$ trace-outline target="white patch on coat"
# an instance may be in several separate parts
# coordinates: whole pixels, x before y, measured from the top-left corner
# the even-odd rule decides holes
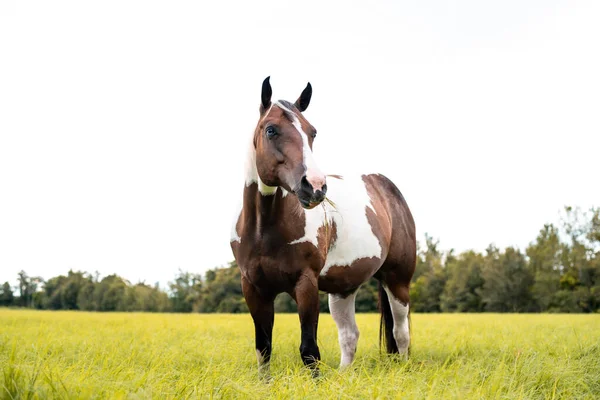
[[[258,365],[261,366],[264,362],[264,358],[260,350],[258,349],[256,349],[256,354]]]
[[[289,243],[291,245],[299,243],[308,242],[312,243],[316,247],[318,247],[318,231],[325,223],[326,218],[330,224],[332,220],[331,213],[324,210],[322,206],[318,206],[311,210],[303,209],[305,217],[305,225],[304,234],[301,238],[294,240]]]
[[[377,213],[371,201],[369,201],[367,205],[377,216]],[[361,174],[361,179],[366,176],[373,175],[381,175],[378,173],[368,173],[366,174]]]
[[[258,183],[258,177],[256,165],[256,150],[254,146],[254,136],[252,135],[248,144],[248,150],[245,163],[245,186],[247,187],[254,183]]]
[[[362,176],[348,177],[342,180],[329,179],[327,197],[336,205],[335,209],[328,205],[331,210],[326,212],[332,216],[333,221],[336,225],[336,239],[328,253],[321,275],[325,275],[331,266],[349,266],[355,261],[362,258],[382,257],[382,249],[378,239],[373,232],[367,217],[367,207],[374,209]]]
[[[327,255],[324,267],[320,275],[325,275],[331,266],[349,266],[355,261],[361,258],[382,257],[382,249],[378,239],[374,234],[367,218],[366,209],[368,207],[374,210],[362,176],[348,176],[343,179],[329,179],[327,197],[335,204],[335,208],[327,202],[310,210],[303,209],[305,217],[305,227],[303,236],[288,243],[292,245],[298,243],[309,242],[318,248],[318,229],[325,225],[325,220],[329,224],[336,223],[336,239]]]
[[[388,297],[391,308],[394,323],[393,330],[393,334],[400,354],[407,354],[410,341],[410,336],[408,314],[409,316],[409,304],[404,304],[393,296],[393,295],[386,285],[383,285]]]
[[[272,187],[270,186],[265,185],[260,178],[259,176],[258,179],[258,189],[262,196],[268,196],[275,195],[276,192],[278,188],[277,186]]]
[[[261,352],[257,349],[256,348],[256,353],[258,366],[259,374],[264,377],[268,377],[269,375],[270,366],[268,362],[265,362],[264,357]]]
[[[231,229],[230,238],[230,243],[235,242],[241,243],[241,238],[238,233],[237,230],[237,224],[241,215],[243,208],[243,195],[239,199],[237,207],[237,211],[235,215]]]
[[[329,294],[329,309],[338,329],[338,337],[341,353],[340,368],[344,368],[348,366],[353,362],[357,346],[359,335],[359,331],[355,319],[355,304],[356,292],[345,298],[335,294]]]

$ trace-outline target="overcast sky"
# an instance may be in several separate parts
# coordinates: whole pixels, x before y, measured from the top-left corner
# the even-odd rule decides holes
[[[420,240],[426,232],[441,239],[442,248],[483,250],[489,245],[526,247],[546,222],[555,222],[563,205],[600,206],[600,3],[596,1],[410,1],[328,2],[240,1],[1,1],[0,6],[0,281],[14,280],[19,269],[48,278],[72,269],[119,274],[133,281],[168,282],[179,269],[200,272],[233,260],[229,244],[230,225],[243,184],[244,153],[257,120],[262,80],[270,74],[275,97],[294,101],[309,80],[313,86],[313,99],[305,115],[320,133],[314,145],[317,163],[326,173],[381,172],[391,178],[404,194],[414,215]]]

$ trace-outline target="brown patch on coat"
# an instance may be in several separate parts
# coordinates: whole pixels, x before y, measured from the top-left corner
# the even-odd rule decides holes
[[[349,266],[340,266],[334,265],[330,267],[325,275],[319,275],[319,289],[328,293],[339,294],[343,296],[347,296],[357,290],[359,286],[372,277],[374,273],[381,264],[380,258],[375,257],[361,258],[356,260]]]
[[[317,232],[318,246],[318,250],[323,256],[325,258],[337,239],[337,225],[333,220],[332,222],[328,222],[320,227]]]
[[[375,276],[386,284],[395,297],[404,302],[408,302],[408,290],[416,265],[416,242],[415,225],[412,215],[404,198],[394,183],[382,175],[370,175],[364,178],[369,187],[380,200],[381,205],[387,210],[390,217],[390,234],[388,254],[381,268]]]

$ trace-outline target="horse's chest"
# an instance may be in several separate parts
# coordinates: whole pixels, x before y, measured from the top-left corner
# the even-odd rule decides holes
[[[306,248],[303,252],[301,247],[290,245],[286,239],[273,234],[262,234],[242,236],[241,241],[234,246],[234,256],[241,261],[264,260],[273,260],[272,263],[289,264],[299,258],[305,256]]]
[[[291,276],[306,268],[310,268],[322,276],[330,275],[336,268],[339,274],[344,275],[355,269],[366,269],[370,274],[373,268],[377,268],[384,252],[381,246],[382,234],[378,217],[362,180],[355,182],[349,179],[343,186],[341,182],[332,182],[331,192],[336,193],[335,208],[327,204],[310,210],[303,210],[302,214],[289,213],[280,217],[272,227],[256,224],[257,219],[250,221],[239,218],[232,234],[232,247],[239,267],[248,274],[259,273],[269,277],[276,277],[280,275]],[[374,260],[366,265],[366,260]]]
[[[271,284],[278,282],[294,282],[303,269],[309,268],[317,272],[324,266],[324,258],[316,247],[306,242],[290,244],[293,240],[285,235],[274,230],[266,230],[255,234],[256,230],[241,233],[240,240],[232,243],[232,248],[237,262],[243,274],[256,284],[260,281]]]

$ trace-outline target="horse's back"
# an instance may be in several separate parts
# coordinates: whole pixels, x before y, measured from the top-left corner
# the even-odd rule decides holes
[[[392,222],[393,228],[396,227],[400,232],[393,231],[394,236],[398,236],[398,239],[414,241],[416,244],[415,223],[407,203],[404,197],[396,185],[388,178],[381,174],[362,175],[371,196],[372,202],[381,202],[384,206],[387,214]]]

